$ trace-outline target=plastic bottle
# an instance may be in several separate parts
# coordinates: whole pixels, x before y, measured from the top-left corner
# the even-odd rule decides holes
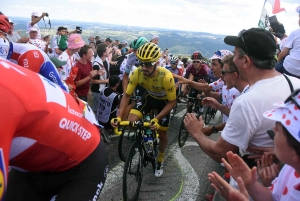
[[[151,119],[149,115],[146,115],[145,117],[145,121],[148,122],[150,122]]]
[[[147,150],[149,153],[152,152],[153,148],[153,143],[152,132],[149,127],[146,131],[147,141],[146,146],[147,144]]]

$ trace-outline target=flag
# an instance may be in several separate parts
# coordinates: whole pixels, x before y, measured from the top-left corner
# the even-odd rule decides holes
[[[273,14],[276,14],[282,11],[286,11],[285,8],[280,8],[280,0],[265,0],[265,2],[269,2],[272,6],[273,10],[272,11]]]
[[[261,29],[266,29],[264,28],[268,27],[269,19],[269,15],[266,9],[265,8],[264,6],[260,17],[260,19],[258,25]]]

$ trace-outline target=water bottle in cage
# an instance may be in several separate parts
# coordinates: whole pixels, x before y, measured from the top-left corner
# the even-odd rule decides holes
[[[151,119],[149,115],[146,115],[144,119],[146,123],[147,122],[150,122]]]
[[[153,143],[152,132],[150,128],[149,127],[146,131],[146,132],[145,136],[148,136],[147,137],[147,142],[144,144],[146,144],[147,152],[150,153],[152,152],[153,148]],[[144,143],[145,141],[145,137],[144,138]]]

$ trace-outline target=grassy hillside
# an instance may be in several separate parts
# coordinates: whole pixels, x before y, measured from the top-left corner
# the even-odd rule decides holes
[[[149,39],[154,35],[159,35],[160,37],[159,46],[163,49],[168,48],[170,52],[176,55],[180,54],[185,55],[189,55],[195,51],[201,51],[205,57],[211,57],[215,51],[221,49],[226,49],[230,50],[234,49],[230,46],[226,45],[223,41],[224,36],[207,33],[199,32],[187,32],[175,30],[158,29],[154,28],[135,27],[119,25],[114,25],[95,23],[91,23],[72,21],[67,21],[51,20],[52,28],[49,30],[45,29],[45,23],[41,20],[38,24],[42,31],[42,33],[46,33],[51,35],[55,35],[56,31],[59,26],[65,26],[70,30],[74,30],[76,26],[81,26],[83,30],[82,35],[83,38],[86,42],[88,37],[92,35],[96,36],[97,35],[104,39],[108,37],[112,38],[113,40],[117,39],[121,41],[126,40],[130,43],[134,39],[140,36],[143,36]],[[15,30],[20,30],[20,35],[25,36],[27,35],[26,30],[26,25],[29,19],[25,18],[12,18],[15,23]],[[47,23],[47,28],[50,26]],[[44,20],[48,23],[47,19]]]

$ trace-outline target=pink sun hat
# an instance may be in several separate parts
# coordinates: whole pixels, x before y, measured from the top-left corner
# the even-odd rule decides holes
[[[81,35],[77,34],[71,34],[68,39],[68,48],[71,49],[75,49],[83,47],[85,43],[82,38]]]
[[[266,118],[276,121],[280,122],[288,131],[299,143],[300,141],[300,94],[300,90],[295,90],[292,94],[285,102],[280,102],[273,105],[278,107],[278,108],[264,112],[263,116]]]

